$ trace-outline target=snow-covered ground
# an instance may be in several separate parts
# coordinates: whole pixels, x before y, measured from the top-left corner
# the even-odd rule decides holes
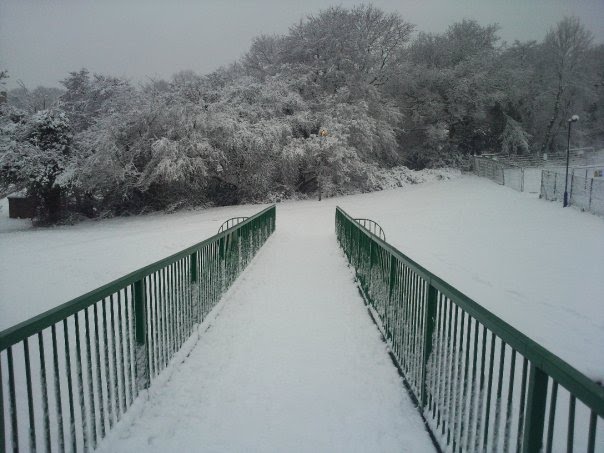
[[[404,253],[594,379],[604,380],[604,362],[601,355],[604,350],[604,219],[572,209],[563,209],[559,204],[538,199],[534,194],[521,193],[483,178],[465,176],[457,180],[434,184],[419,185],[407,190],[382,192],[359,197],[342,199],[338,203],[354,217],[369,217],[382,225],[388,241]]]
[[[0,211],[0,331],[107,283],[137,269],[183,249],[215,234],[222,223],[231,217],[252,215],[267,205],[252,205],[183,212],[172,214],[156,214],[127,218],[119,218],[100,221],[88,221],[72,226],[33,229],[29,220],[9,219],[6,200],[2,200]]]
[[[434,450],[417,410],[403,389],[401,380],[386,352],[386,346],[368,315],[354,283],[353,276],[335,240],[331,210],[320,207],[317,214],[312,203],[290,204],[278,214],[278,228],[216,309],[217,313],[186,360],[177,367],[166,382],[155,385],[148,400],[134,409],[101,446],[100,451],[113,452],[151,451],[268,452],[426,452]]]
[[[322,234],[332,234],[334,209],[338,204],[354,216],[373,218],[384,228],[389,242],[472,298],[594,378],[604,379],[604,362],[600,359],[604,344],[604,219],[538,199],[534,195],[517,192],[473,175],[452,180],[412,185],[405,188],[339,198],[279,203],[277,211],[277,227],[281,229],[280,219],[290,213],[304,213],[310,224],[324,217],[330,219]],[[223,221],[232,216],[253,214],[261,209],[262,205],[242,206],[86,222],[77,225],[45,229],[31,229],[27,220],[9,220],[6,205],[0,211],[0,329],[6,328],[135,269],[199,241],[214,233]]]

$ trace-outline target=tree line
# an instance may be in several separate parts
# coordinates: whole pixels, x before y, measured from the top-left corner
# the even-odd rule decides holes
[[[256,36],[246,54],[238,61],[204,76],[188,71],[176,73],[170,80],[153,80],[136,85],[126,79],[80,70],[69,73],[58,88],[39,87],[31,91],[23,85],[8,92],[8,101],[0,106],[0,194],[25,188],[36,201],[38,222],[51,224],[71,215],[120,215],[195,205],[224,205],[298,196],[333,195],[378,189],[380,172],[403,165],[413,169],[467,165],[469,155],[490,152],[521,154],[551,152],[563,146],[566,120],[571,113],[580,115],[575,141],[584,146],[601,145],[604,137],[604,44],[594,44],[592,34],[575,18],[565,18],[551,28],[542,41],[504,43],[499,39],[497,24],[483,25],[468,19],[453,24],[443,33],[422,33],[396,13],[387,13],[369,4],[350,8],[332,7],[303,19],[282,35]]]

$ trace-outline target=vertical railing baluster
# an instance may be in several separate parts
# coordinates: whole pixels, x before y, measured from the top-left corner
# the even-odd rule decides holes
[[[595,449],[596,429],[598,417],[596,411],[591,411],[590,415],[590,419],[588,433],[588,442],[587,453],[594,453]],[[592,181],[593,183],[593,178]]]
[[[425,326],[423,338],[423,352],[421,378],[421,389],[420,402],[423,409],[425,409],[429,390],[426,381],[428,362],[434,346],[433,341],[436,314],[438,291],[429,281],[427,304],[426,302],[424,313],[424,324]]]
[[[125,328],[124,323],[126,322],[125,315],[126,317],[125,308],[122,312],[122,291],[118,291],[117,296],[118,320],[118,329],[120,356],[121,373],[119,374],[120,384],[120,413],[123,414],[127,408],[127,393],[126,389],[128,380],[127,377],[127,365],[128,361],[127,352],[127,347],[125,335]]]
[[[480,382],[479,387],[479,394],[477,404],[477,414],[476,427],[474,431],[474,450],[478,451],[480,446],[482,429],[483,427],[483,406],[485,391],[486,375],[485,377],[486,358],[487,328],[482,324],[481,346],[480,373],[478,377]]]
[[[520,403],[518,413],[517,435],[516,452],[520,452],[524,435],[524,420],[526,399],[527,385],[528,363],[528,359],[524,356],[523,361],[521,383],[521,388]]]
[[[134,296],[134,312],[135,334],[135,382],[137,393],[149,387],[149,369],[148,356],[146,348],[146,328],[145,285],[144,279],[140,279],[135,282],[133,286]]]
[[[548,375],[535,365],[531,363],[530,368],[526,408],[524,422],[523,445],[523,452],[528,453],[537,452],[541,450],[543,443],[543,435],[548,382]]]
[[[447,433],[450,429],[450,418],[451,410],[450,410],[452,395],[452,371],[454,351],[455,332],[453,328],[453,312],[456,307],[450,299],[448,299],[448,316],[447,337],[448,341],[446,367],[446,378],[445,401],[442,429],[442,435],[447,437]]]
[[[56,413],[58,428],[58,445],[59,451],[63,452],[65,450],[64,445],[65,441],[64,436],[64,431],[61,388],[60,381],[60,373],[58,359],[58,353],[56,335],[56,324],[51,325],[51,332],[53,356],[54,381]]]
[[[152,292],[153,283],[152,280],[152,274],[144,278],[145,287],[146,323],[147,328],[146,335],[146,345],[149,367],[149,380],[156,374],[153,352],[154,346],[154,333],[155,329],[154,322],[154,315],[153,302],[154,298]]]
[[[96,407],[94,395],[94,385],[92,371],[92,339],[90,333],[90,321],[88,313],[88,307],[84,311],[84,321],[86,324],[86,369],[87,373],[86,375],[88,383],[88,400],[90,403],[90,424],[92,432],[92,448],[95,449],[98,441],[98,435],[96,427]]]
[[[169,313],[169,306],[167,294],[167,281],[166,268],[161,268],[161,283],[162,303],[163,325],[162,331],[163,345],[162,344],[163,362],[165,368],[168,364],[169,358],[169,340],[170,342],[169,329],[170,322]]]
[[[73,390],[71,368],[71,357],[69,339],[68,319],[67,318],[63,320],[63,328],[65,352],[65,357],[67,380],[67,386],[69,409],[70,422],[69,429],[72,451],[75,452],[77,448],[75,422],[75,414]]]
[[[468,372],[470,357],[470,349],[471,323],[472,319],[468,314],[467,319],[466,329],[465,352],[463,379],[463,385],[461,391],[461,396],[459,424],[459,448],[461,451],[464,447],[465,430],[467,429],[465,425],[466,414],[469,412],[468,403],[468,397],[467,392],[473,390],[469,387],[468,376]]]
[[[18,419],[16,398],[15,379],[14,373],[13,352],[13,347],[9,346],[7,350],[8,372],[8,380],[10,404],[10,411],[9,411],[11,422],[11,430],[13,447],[13,451],[19,451]]]
[[[553,444],[553,437],[555,421],[555,417],[557,404],[557,400],[558,382],[552,379],[552,389],[550,394],[549,413],[547,432],[546,446],[545,453],[551,453]]]
[[[162,361],[162,353],[161,349],[163,344],[162,337],[162,317],[161,306],[162,306],[160,273],[159,270],[153,273],[153,291],[154,303],[155,321],[154,356],[155,366],[158,374],[162,372],[164,368]]]
[[[46,362],[45,355],[43,334],[41,330],[38,334],[38,343],[40,367],[40,385],[42,396],[42,408],[44,428],[45,448],[47,452],[51,452],[51,445],[50,422],[49,411],[48,392],[46,370]]]
[[[131,405],[138,394],[138,390],[136,386],[136,359],[134,323],[135,312],[134,303],[134,284],[128,286],[125,292],[126,331],[127,337],[127,346],[128,368],[128,394],[129,392],[128,406]]]
[[[467,449],[470,448],[474,426],[474,421],[476,398],[476,394],[479,390],[477,387],[477,370],[479,327],[478,320],[471,318],[474,320],[473,341],[473,346],[470,388],[471,388],[470,395],[469,409],[468,422],[465,437],[465,443],[461,446]]]
[[[106,306],[107,300],[105,298],[100,301],[101,306],[103,338],[104,345],[103,349],[104,353],[104,366],[105,388],[107,403],[107,417],[109,429],[111,429],[113,425],[113,413],[111,393],[111,381],[109,351],[108,331],[107,324],[107,319]]]
[[[449,378],[451,382],[450,387],[448,415],[448,423],[446,441],[446,445],[451,445],[451,435],[454,434],[455,424],[455,406],[457,382],[457,362],[456,364],[459,352],[458,343],[459,329],[458,331],[459,315],[459,306],[452,301],[454,307],[452,341],[450,376]]]
[[[510,371],[508,379],[508,395],[506,407],[506,412],[504,434],[504,445],[503,447],[504,453],[507,453],[509,450],[510,432],[512,419],[512,411],[514,386],[516,362],[516,350],[512,349],[511,352],[511,356]]]
[[[457,447],[457,441],[463,408],[463,403],[461,400],[462,391],[464,383],[462,376],[462,364],[464,356],[464,329],[466,314],[460,307],[460,323],[458,333],[459,340],[458,342],[459,346],[457,356],[456,379],[455,377],[456,387],[454,405],[453,434],[453,441],[452,443],[453,451],[456,451]]]
[[[201,321],[199,302],[198,263],[198,251],[194,251],[190,256],[190,266],[191,288],[191,297],[193,310],[192,310],[195,322],[196,323],[200,323]]]
[[[98,392],[99,421],[100,435],[100,439],[105,438],[105,413],[102,378],[101,361],[101,352],[98,313],[98,302],[93,305],[94,335],[94,349],[95,355],[97,392]]]
[[[500,426],[501,408],[501,403],[503,383],[504,370],[505,366],[505,357],[506,343],[502,340],[500,340],[500,355],[498,369],[498,380],[496,393],[495,410],[495,415],[493,437],[493,449],[498,449],[499,437]]]
[[[114,295],[111,293],[109,300],[109,307],[111,331],[111,344],[110,353],[112,360],[112,402],[114,405],[114,410],[115,422],[119,421],[120,417],[119,387],[118,380],[118,343],[115,325],[115,305]]]
[[[6,436],[5,422],[4,411],[5,413],[4,404],[4,384],[2,368],[2,364],[1,353],[0,355],[0,453],[6,453],[6,441],[8,440]]]
[[[496,338],[495,334],[491,331],[490,347],[489,364],[488,381],[487,385],[485,418],[483,440],[483,449],[486,450],[488,443],[489,423],[490,419],[490,410],[492,387],[495,350]]]
[[[81,336],[79,318],[79,312],[74,315],[75,327],[76,353],[76,372],[78,383],[78,392],[79,404],[82,428],[82,432],[83,450],[87,452],[89,449],[89,438],[87,418],[87,414],[85,405],[83,376],[82,363],[82,355]]]
[[[23,340],[25,370],[26,374],[26,381],[27,397],[29,420],[29,447],[31,452],[36,452],[36,436],[35,427],[34,406],[33,399],[32,380],[29,347],[29,339],[27,338]],[[4,443],[4,436],[0,437],[0,442]],[[0,406],[0,411],[4,408]],[[0,380],[0,386],[3,384]]]
[[[567,436],[567,453],[573,453],[574,441],[575,416],[576,399],[575,395],[570,394],[569,407],[568,425]]]

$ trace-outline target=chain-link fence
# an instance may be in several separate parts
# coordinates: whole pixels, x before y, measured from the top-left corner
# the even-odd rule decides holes
[[[545,154],[541,156],[535,155],[517,156],[497,154],[486,154],[474,157],[474,172],[479,176],[488,178],[501,185],[507,186],[519,191],[533,193],[540,193],[542,184],[542,170],[559,172],[565,169],[567,156],[565,151],[564,153]],[[587,179],[595,177],[604,173],[604,150],[597,151],[592,148],[582,148],[578,149],[571,149],[568,157],[569,173]]]
[[[586,174],[599,175],[601,170],[596,168],[588,169],[574,169],[575,171],[569,171],[567,191],[568,191],[568,204],[598,215],[604,215],[604,178],[598,177],[590,177],[578,176],[581,174]],[[542,170],[540,197],[551,201],[557,201],[562,202],[564,197],[566,175],[563,171],[547,170]]]

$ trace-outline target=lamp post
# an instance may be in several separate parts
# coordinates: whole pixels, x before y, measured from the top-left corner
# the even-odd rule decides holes
[[[319,133],[320,146],[319,161],[319,169],[317,181],[319,189],[319,194],[318,201],[322,201],[321,175],[322,177],[324,172],[323,167],[323,163],[324,159],[322,153],[323,155],[323,144],[324,138],[328,136],[328,133],[326,129],[321,129]]]
[[[563,207],[568,207],[568,194],[567,190],[568,178],[569,165],[570,143],[571,129],[572,123],[576,122],[580,119],[578,115],[572,115],[572,117],[567,120],[568,126],[567,154],[566,165],[565,189],[564,194]]]

